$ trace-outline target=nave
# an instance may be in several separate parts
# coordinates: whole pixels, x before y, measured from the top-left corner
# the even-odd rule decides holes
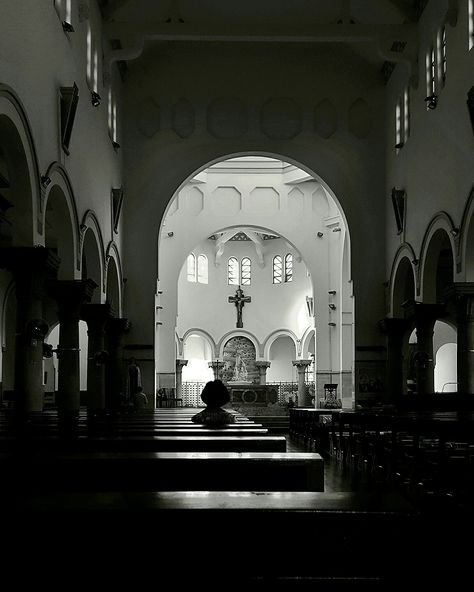
[[[96,417],[81,413],[74,432],[60,431],[55,411],[44,412],[19,430],[7,413],[1,415],[2,504],[4,508],[2,550],[11,568],[20,559],[15,551],[27,542],[34,567],[44,567],[52,559],[61,571],[72,562],[79,581],[93,576],[95,582],[146,581],[150,569],[157,581],[216,586],[230,578],[237,585],[275,585],[286,589],[318,587],[332,589],[339,585],[354,586],[359,582],[384,589],[391,583],[426,582],[434,576],[423,564],[442,554],[445,561],[450,555],[443,536],[455,537],[461,514],[446,509],[424,511],[400,489],[374,479],[370,472],[345,464],[334,452],[293,433],[275,435],[251,419],[236,413],[236,424],[211,431],[190,421],[195,409],[157,409],[150,413]],[[35,578],[51,577],[51,572],[35,571]],[[409,563],[400,560],[401,549],[405,557],[417,558]],[[29,582],[33,572],[23,572],[22,577]],[[154,542],[159,532],[161,544]],[[469,516],[462,515],[463,525]]]

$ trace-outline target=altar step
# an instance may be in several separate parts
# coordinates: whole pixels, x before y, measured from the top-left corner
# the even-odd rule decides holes
[[[289,433],[289,416],[271,416],[257,415],[253,416],[249,415],[247,417],[252,421],[260,423],[265,428],[267,428],[270,434],[285,434]]]

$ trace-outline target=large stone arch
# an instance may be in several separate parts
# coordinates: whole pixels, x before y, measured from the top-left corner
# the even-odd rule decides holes
[[[452,232],[454,225],[449,215],[444,212],[440,212],[431,220],[423,239],[420,257],[420,292],[421,300],[425,303],[440,303],[444,301],[444,290],[455,280],[456,260],[455,254],[456,248]]]
[[[417,293],[417,281],[415,263],[417,260],[413,249],[410,244],[404,243],[398,250],[395,256],[391,271],[390,284],[390,315],[396,318],[402,318],[404,315],[403,303],[408,300],[414,300]]]
[[[225,344],[231,339],[235,337],[245,337],[253,343],[257,357],[257,360],[262,358],[263,350],[263,346],[259,342],[255,336],[251,332],[244,330],[235,330],[225,333],[218,342],[216,347],[217,357],[223,358],[224,348]]]
[[[204,330],[197,328],[192,328],[187,330],[179,340],[180,348],[178,352],[180,356],[184,356],[184,346],[188,338],[192,335],[197,335],[204,339],[209,345],[211,349],[213,359],[217,357],[216,353],[217,349],[216,343],[213,337],[209,333]]]
[[[106,253],[106,277],[105,281],[106,285],[106,300],[112,305],[112,309],[118,317],[122,317],[122,289],[123,281],[120,257],[116,244],[112,241],[108,245]]]
[[[104,245],[99,224],[95,215],[91,210],[88,210],[84,216],[80,225],[81,237],[81,275],[82,279],[92,279],[97,285],[92,298],[92,303],[103,303],[105,299],[106,286],[105,283],[105,260]]]
[[[6,201],[4,205],[6,218],[10,224],[9,240],[12,246],[25,246],[42,245],[40,212],[41,206],[40,173],[32,134],[25,110],[16,94],[7,86],[0,84],[0,166],[8,186],[1,190]]]
[[[51,181],[46,190],[44,202],[43,215],[44,242],[45,246],[56,251],[60,259],[58,271],[58,279],[63,280],[79,279],[80,260],[78,256],[79,250],[79,230],[77,210],[71,184],[65,171],[58,163],[52,163],[48,169],[47,175]]]

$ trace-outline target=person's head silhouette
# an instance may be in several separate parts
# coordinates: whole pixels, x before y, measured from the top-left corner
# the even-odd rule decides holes
[[[201,393],[201,398],[207,407],[214,408],[218,408],[224,405],[230,401],[230,395],[228,390],[222,381],[218,379],[207,382]]]

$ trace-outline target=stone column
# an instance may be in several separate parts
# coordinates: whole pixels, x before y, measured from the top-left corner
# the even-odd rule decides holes
[[[43,381],[43,345],[48,326],[43,319],[43,299],[45,295],[45,282],[49,279],[55,279],[60,259],[51,251],[44,247],[10,247],[0,249],[0,268],[6,268],[12,273],[15,282],[17,302],[15,365],[15,409],[20,416],[43,411],[44,392]]]
[[[458,392],[463,393],[474,394],[474,282],[458,282],[451,285],[446,292],[446,297],[448,302],[454,304],[457,323],[457,372]]]
[[[105,326],[110,317],[110,304],[87,304],[82,307],[81,313],[82,319],[87,322],[88,330],[88,364],[87,387],[87,401],[88,411],[95,413],[102,413],[106,410],[105,389],[105,370],[108,359],[108,353],[105,349]]]
[[[55,282],[52,286],[51,293],[58,302],[58,316],[60,324],[59,331],[59,342],[57,354],[58,362],[58,388],[57,399],[58,413],[62,419],[73,418],[78,416],[80,405],[80,361],[79,338],[79,323],[82,306],[85,302],[90,302],[93,292],[97,285],[93,280],[63,280]]]
[[[127,386],[124,373],[123,356],[124,336],[129,330],[131,325],[127,318],[109,318],[106,323],[105,328],[107,339],[107,347],[109,355],[109,360],[106,377],[106,408],[113,411],[118,411],[122,403],[125,402]]]
[[[176,362],[176,398],[178,399],[182,398],[182,373],[183,367],[187,365],[188,361],[189,360],[181,359],[177,359]]]
[[[298,374],[298,407],[305,407],[310,406],[309,396],[306,395],[305,382],[305,372],[307,368],[312,362],[312,360],[305,359],[293,360],[291,365],[296,366]]]
[[[400,318],[391,318],[385,317],[380,323],[380,327],[387,337],[387,351],[386,370],[385,385],[386,399],[388,403],[395,403],[398,397],[406,392],[406,372],[404,367],[403,348],[403,340],[410,327],[410,323],[406,319]]]
[[[441,305],[433,304],[425,304],[413,301],[409,301],[405,306],[405,318],[413,322],[416,330],[417,338],[417,350],[415,354],[416,381],[417,383],[416,392],[420,394],[434,393],[434,368],[433,341],[434,325],[437,319],[443,316],[444,310]]]
[[[271,363],[270,361],[256,361],[255,364],[259,372],[259,384],[261,385],[265,385],[266,383],[266,373],[268,368],[270,367]]]

